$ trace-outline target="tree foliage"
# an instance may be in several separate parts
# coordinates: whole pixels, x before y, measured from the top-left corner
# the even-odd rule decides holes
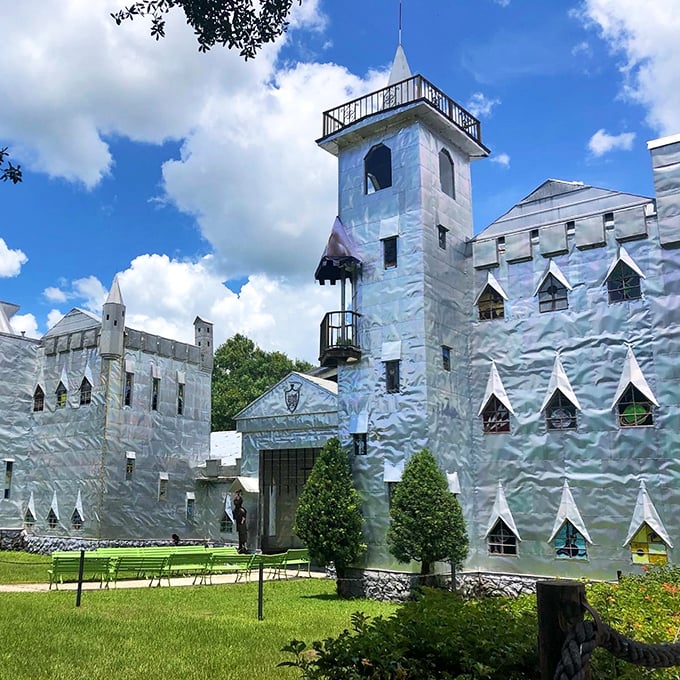
[[[16,184],[22,181],[22,173],[20,165],[14,165],[6,159],[9,155],[8,148],[6,147],[0,149],[0,178],[3,182],[10,181],[14,184]]]
[[[323,447],[300,496],[296,515],[294,531],[306,545],[312,558],[321,565],[334,564],[338,580],[337,589],[339,594],[343,594],[343,578],[347,567],[353,563],[365,549],[362,531],[363,518],[360,508],[360,497],[353,485],[348,455],[337,438],[332,438]]]
[[[240,55],[246,59],[253,58],[264,44],[272,42],[288,28],[287,18],[292,8],[293,0],[140,0],[111,15],[118,25],[127,20],[131,20],[137,17],[151,17],[151,35],[158,40],[165,36],[165,16],[176,7],[181,7],[184,12],[188,25],[192,27],[199,45],[199,51],[206,52],[217,44],[239,50]]]
[[[433,563],[437,561],[448,560],[457,568],[461,567],[468,553],[468,539],[461,508],[455,496],[449,492],[446,477],[439,468],[433,456],[426,448],[412,457],[405,467],[401,482],[396,486],[390,511],[391,522],[387,535],[388,544],[392,554],[401,562],[421,561],[421,575],[430,574]]]
[[[235,429],[234,416],[246,406],[283,378],[291,371],[307,372],[313,368],[308,362],[290,359],[282,352],[267,352],[256,346],[254,342],[241,334],[236,334],[215,351],[212,384],[212,431]]]

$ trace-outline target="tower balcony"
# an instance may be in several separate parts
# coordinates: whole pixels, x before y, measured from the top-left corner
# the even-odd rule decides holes
[[[353,311],[333,311],[326,314],[320,326],[320,353],[319,360],[322,366],[333,367],[339,363],[357,361],[361,358],[361,350],[359,346],[358,331],[358,322],[360,314]]]
[[[477,148],[488,152],[482,143],[480,122],[469,112],[420,75],[416,75],[327,111],[323,115],[323,136],[317,143],[335,154],[333,138],[348,128],[377,114],[388,112],[409,105],[423,104],[453,124]]]

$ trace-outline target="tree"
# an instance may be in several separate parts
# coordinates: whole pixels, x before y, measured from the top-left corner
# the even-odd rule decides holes
[[[462,510],[455,496],[449,492],[446,477],[439,468],[433,456],[426,448],[412,457],[405,467],[401,482],[396,486],[390,511],[391,522],[387,535],[388,544],[392,554],[401,562],[421,561],[421,576],[430,574],[434,561],[449,560],[456,569],[461,567],[468,553],[468,540]]]
[[[22,173],[20,165],[14,165],[6,159],[9,155],[7,147],[5,147],[0,149],[0,179],[4,182],[10,180],[14,185],[22,181]]]
[[[332,438],[323,447],[300,496],[295,521],[294,531],[306,545],[313,560],[322,565],[334,564],[337,578],[336,588],[339,596],[345,593],[344,579],[347,569],[365,549],[362,531],[363,518],[360,508],[360,497],[353,485],[348,454],[341,446],[338,438]]]
[[[137,17],[151,17],[151,34],[157,40],[165,36],[165,15],[178,6],[183,9],[187,22],[194,30],[199,46],[199,51],[206,52],[218,43],[230,49],[237,49],[246,60],[255,56],[257,52],[264,44],[272,42],[288,28],[287,18],[290,12],[294,0],[141,0],[111,15],[118,26],[125,20],[131,20]]]
[[[236,334],[215,351],[212,384],[212,431],[235,429],[236,425],[234,416],[246,406],[283,378],[291,371],[307,372],[314,367],[308,362],[290,359],[282,352],[267,352],[261,349],[251,340],[240,334]]]

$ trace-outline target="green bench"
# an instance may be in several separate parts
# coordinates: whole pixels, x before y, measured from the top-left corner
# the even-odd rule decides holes
[[[112,562],[111,579],[117,587],[117,582],[120,577],[139,579],[150,579],[149,584],[150,588],[153,584],[155,579],[159,578],[159,585],[168,556],[164,554],[149,554],[139,553],[135,554],[127,552],[111,558],[111,564]]]
[[[265,579],[268,573],[270,579],[281,578],[281,573],[285,557],[285,553],[279,553],[275,554],[255,554],[252,568],[255,569],[261,565],[265,571]]]
[[[245,554],[239,554],[235,551],[223,551],[220,549],[214,549],[208,562],[201,578],[201,582],[205,583],[207,579],[212,585],[212,576],[215,574],[236,574],[236,583],[244,576],[246,583],[249,579],[255,555]]]
[[[211,559],[211,553],[204,549],[190,551],[182,550],[174,552],[167,556],[166,560],[158,579],[160,585],[161,578],[167,578],[170,586],[170,577],[175,576],[194,576],[194,585],[198,578],[204,575]]]
[[[49,578],[49,590],[54,586],[58,591],[58,584],[67,581],[78,581],[80,569],[80,552],[71,551],[69,552],[53,552],[51,566],[48,570]],[[99,581],[100,587],[104,586],[108,588],[110,577],[110,557],[98,555],[87,551],[84,556],[83,567],[83,581]]]
[[[282,568],[283,573],[286,578],[288,577],[288,568],[297,568],[295,576],[299,576],[301,569],[306,568],[308,577],[311,577],[311,561],[309,553],[307,549],[304,548],[300,549],[289,549],[286,553],[284,557]]]

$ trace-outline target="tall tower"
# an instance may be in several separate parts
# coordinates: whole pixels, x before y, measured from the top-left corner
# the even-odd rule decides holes
[[[122,356],[124,347],[125,317],[125,306],[123,302],[117,275],[114,279],[106,301],[103,306],[102,327],[100,341],[100,353],[103,358],[118,358]]]
[[[327,366],[338,365],[339,434],[344,444],[354,448],[353,470],[370,528],[367,567],[396,566],[385,545],[391,487],[412,454],[425,447],[430,448],[444,471],[458,474],[464,484],[471,442],[468,378],[468,338],[472,311],[471,274],[465,263],[466,243],[473,236],[470,181],[470,161],[489,155],[481,140],[479,121],[420,75],[412,75],[400,44],[386,88],[323,113],[323,136],[317,143],[339,159],[339,214],[315,277],[321,282],[342,283],[341,310],[328,313],[321,324],[320,361]],[[349,281],[352,295],[344,292]]]
[[[195,335],[195,345],[199,347],[200,353],[201,368],[206,371],[211,372],[213,367],[213,355],[214,351],[213,338],[213,324],[197,316],[194,321]]]

